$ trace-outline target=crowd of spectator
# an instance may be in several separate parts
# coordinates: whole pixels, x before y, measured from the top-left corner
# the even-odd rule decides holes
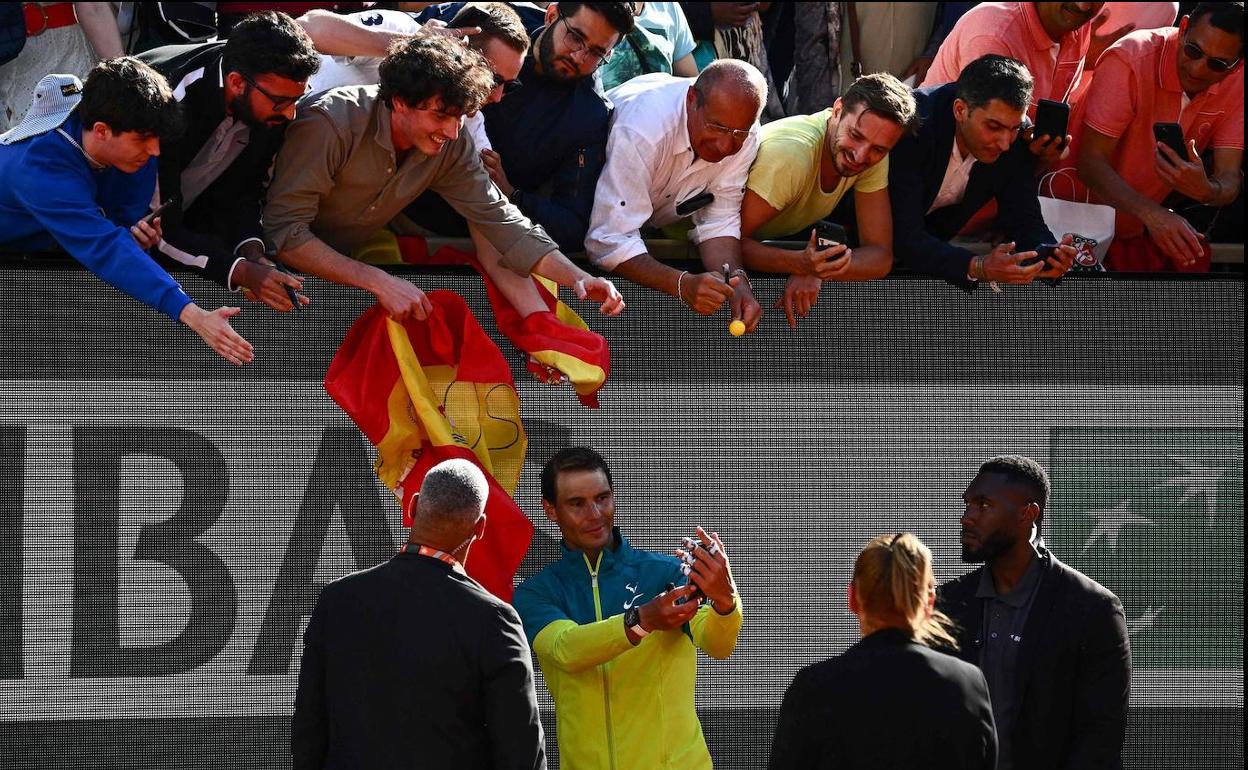
[[[202,309],[168,272],[188,268],[279,313],[301,308],[306,275],[362,289],[397,320],[424,320],[433,307],[417,284],[353,256],[378,233],[471,237],[481,269],[522,316],[547,308],[531,276],[545,277],[613,316],[625,308],[614,282],[565,256],[583,251],[596,271],[669,296],[702,315],[727,307],[749,334],[765,315],[749,274],[786,274],[786,290],[774,301],[792,327],[814,307],[824,282],[877,280],[899,267],[961,288],[1060,281],[1072,269],[1208,271],[1212,217],[1243,209],[1243,3],[1114,3],[501,3],[25,3],[0,6],[0,245],[19,252],[59,247],[104,281],[195,331],[228,362],[244,365],[255,352],[229,325],[238,308]],[[787,698],[774,766],[793,767],[820,752],[810,714],[862,715],[821,701],[822,695],[902,665],[962,711],[948,713],[965,740],[957,766],[1007,766],[1048,767],[1120,751],[1129,663],[1117,599],[1054,560],[1037,537],[1049,484],[1036,464],[1008,458],[986,466],[967,493],[963,555],[989,566],[941,591],[945,607],[965,629],[1019,630],[1042,590],[1096,619],[1092,627],[1062,631],[1073,656],[1100,652],[1097,688],[1064,679],[1048,690],[1079,691],[1054,706],[1012,689],[1015,649],[977,637],[953,639],[936,611],[930,552],[908,534],[877,539],[859,556],[849,597],[865,638],[845,663],[805,671]],[[614,490],[605,461],[588,450],[557,458],[543,475],[543,505],[571,548],[565,559],[524,584],[505,613],[470,588],[472,616],[522,650],[527,635],[555,695],[565,756],[581,767],[614,766],[621,747],[644,746],[620,767],[707,766],[710,761],[692,705],[695,647],[724,658],[734,646],[742,612],[719,536],[699,533],[703,548],[689,547],[690,582],[677,589],[679,567],[632,550],[614,526]],[[426,523],[413,530],[412,551],[456,570],[485,523],[478,507],[439,513],[422,492]],[[610,709],[607,664],[639,713],[662,699],[658,667],[682,684],[659,731]],[[1058,216],[1041,189],[1087,207],[1111,209],[1112,236],[1095,237]],[[688,239],[701,267],[681,270],[650,254],[654,237]],[[910,643],[930,638],[957,645],[987,676]],[[627,612],[603,621],[597,570],[605,558],[620,569],[601,588]],[[540,733],[532,697],[509,705],[524,714],[522,744]],[[324,757],[318,723],[296,723],[310,756]],[[394,569],[413,584],[439,575],[411,559]],[[523,654],[498,664],[532,691]],[[626,657],[653,631],[676,631],[642,656]],[[889,763],[922,756],[924,747],[896,744]],[[884,747],[871,747],[846,766],[873,766]],[[312,643],[330,645],[336,637],[313,618]],[[475,490],[479,481],[457,470],[445,484]],[[567,589],[588,569],[594,591]]]
[[[396,318],[423,318],[430,308],[419,287],[351,256],[377,232],[471,237],[482,269],[522,317],[546,306],[531,275],[547,277],[616,314],[624,304],[612,281],[589,274],[563,254],[583,251],[598,270],[675,298],[699,314],[712,314],[725,304],[750,333],[765,315],[748,273],[787,273],[786,289],[774,302],[792,327],[814,307],[824,282],[878,279],[898,267],[965,288],[1059,280],[1071,269],[1208,271],[1210,222],[1241,199],[1243,159],[1243,3],[1201,3],[1180,18],[1177,3],[559,3],[276,4],[174,4],[27,3],[5,6],[0,22],[0,165],[13,182],[0,196],[1,247],[18,251],[58,245],[110,283],[191,326],[235,364],[250,359],[251,349],[227,327],[232,308],[202,315],[161,267],[185,266],[280,312],[305,304],[299,272],[367,290]],[[1087,233],[1045,205],[1049,195],[1116,214],[1110,232]],[[702,269],[681,271],[649,254],[648,239],[662,235],[690,240]],[[99,91],[136,112],[93,111]],[[109,159],[113,145],[133,149],[124,160]]]

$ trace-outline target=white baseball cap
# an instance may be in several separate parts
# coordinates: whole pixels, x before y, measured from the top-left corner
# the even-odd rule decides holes
[[[71,74],[49,74],[42,78],[36,86],[32,103],[22,120],[15,127],[0,135],[0,145],[8,145],[55,129],[63,123],[82,98],[83,84],[79,78]]]

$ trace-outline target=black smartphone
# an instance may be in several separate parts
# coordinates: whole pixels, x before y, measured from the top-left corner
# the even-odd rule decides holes
[[[155,219],[163,215],[179,202],[176,196],[161,204],[154,210],[142,218],[142,222],[151,225]]]
[[[823,249],[840,244],[845,244],[847,241],[847,234],[845,228],[837,223],[826,220],[821,220],[815,224],[816,242],[818,248]]]
[[[1040,244],[1034,249],[1037,253],[1036,257],[1018,263],[1022,267],[1028,267],[1041,262],[1047,263],[1047,259],[1054,256],[1059,244]]]
[[[1156,140],[1165,144],[1177,154],[1180,159],[1187,160],[1188,155],[1181,127],[1178,123],[1167,123],[1159,122],[1153,124],[1153,132]]]
[[[708,192],[704,192],[677,204],[675,208],[676,214],[681,217],[688,216],[712,203],[714,199],[714,195]]]
[[[1046,99],[1040,99],[1037,104],[1036,118],[1032,136],[1036,138],[1044,136],[1055,137],[1060,143],[1064,143],[1067,134],[1070,109],[1069,105],[1064,102]]]

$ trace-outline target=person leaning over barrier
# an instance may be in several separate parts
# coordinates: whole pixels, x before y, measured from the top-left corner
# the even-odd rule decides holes
[[[1049,476],[1034,459],[1006,454],[986,461],[963,494],[964,510],[961,519],[962,561],[986,565],[938,587],[938,607],[957,624],[958,656],[982,668],[990,691],[999,747],[997,770],[1121,769],[1131,677],[1130,642],[1121,602],[1112,592],[1060,561],[1044,546],[1040,530],[1050,494]]]
[[[741,607],[723,544],[718,535],[696,530],[701,544],[692,550],[693,566],[685,585],[680,559],[633,549],[614,525],[615,501],[611,473],[602,457],[589,448],[575,447],[559,451],[544,467],[541,475],[542,503],[547,518],[559,525],[563,557],[517,587],[514,602],[553,698],[562,766],[579,770],[710,770],[712,763],[695,709],[694,696],[698,648],[717,660],[731,656],[742,622]]]
[[[747,62],[719,59],[708,66],[695,81],[658,73],[637,77],[606,94],[615,107],[607,148],[606,165],[598,182],[586,249],[593,263],[626,279],[677,298],[702,315],[710,315],[729,299],[734,318],[741,318],[751,332],[763,315],[742,269],[740,213],[745,182],[758,145],[758,120],[768,91],[761,73]],[[664,265],[650,255],[640,233],[643,227],[664,227],[691,216],[690,240],[697,245],[705,272],[693,274]],[[732,276],[725,282],[724,265]]]
[[[300,279],[268,267],[260,217],[270,168],[282,140],[284,128],[295,115],[297,100],[304,95],[308,78],[316,71],[320,61],[307,35],[289,16],[271,11],[247,16],[232,28],[228,41],[154,48],[138,56],[166,77],[174,87],[187,125],[182,137],[163,146],[159,162],[159,189],[161,201],[178,198],[176,211],[165,216],[163,239],[156,250],[167,258],[200,269],[205,276],[230,289],[246,288],[253,297],[280,312],[294,309],[287,291],[301,289]]]
[[[936,594],[931,551],[911,533],[901,533],[873,538],[857,556],[848,593],[848,608],[858,618],[861,640],[839,656],[802,668],[789,686],[780,710],[769,766],[773,770],[812,770],[834,767],[840,770],[931,767],[946,770],[995,770],[996,739],[987,683],[979,668],[932,648],[956,647],[949,618],[934,608]]]
[[[521,87],[509,86],[505,97],[484,106],[474,121],[477,144],[488,175],[506,197],[548,234],[564,251],[582,251],[594,201],[595,187],[603,167],[611,109],[594,76],[634,23],[631,4],[626,2],[587,3],[559,2],[549,4],[544,12],[524,4],[514,5],[532,44],[517,77]],[[496,263],[500,257],[476,227],[467,228],[437,195],[425,194],[404,212],[415,223],[440,235],[471,235],[480,260]],[[533,282],[505,271],[496,271],[495,285],[522,316],[548,309]],[[439,19],[454,27],[479,16],[482,3],[449,3],[428,8],[420,18]]]
[[[48,75],[39,83],[31,109],[18,125],[0,137],[0,248],[27,251],[60,247],[98,277],[123,292],[191,328],[216,352],[236,366],[253,360],[253,347],[230,327],[229,319],[240,311],[233,306],[204,311],[189,298],[176,281],[145,252],[161,239],[159,219],[144,223],[156,186],[161,137],[174,135],[179,127],[179,110],[166,80],[145,64],[128,56],[101,62],[90,71],[85,86],[73,75]]]
[[[813,115],[793,116],[763,126],[758,154],[750,170],[741,213],[743,257],[748,270],[791,274],[784,293],[775,307],[783,306],[791,328],[796,326],[796,317],[805,317],[815,302],[823,280],[868,280],[886,276],[892,268],[892,217],[888,193],[889,152],[902,136],[917,129],[917,109],[910,90],[889,73],[877,73],[858,78],[831,107]],[[852,252],[845,243],[821,248],[812,226],[829,215],[852,189],[861,246]],[[802,252],[761,244],[762,239],[789,238],[809,243]]]
[[[536,273],[573,289],[579,298],[601,302],[601,311],[612,316],[622,310],[623,302],[611,281],[589,275],[566,258],[540,228],[533,225],[491,183],[470,139],[460,131],[462,115],[478,110],[495,86],[493,73],[483,58],[457,41],[439,36],[407,39],[396,45],[380,66],[380,85],[339,87],[311,97],[289,128],[278,158],[264,214],[265,232],[289,267],[372,293],[390,316],[398,320],[425,319],[432,308],[424,292],[408,281],[345,255],[362,245],[427,188],[439,193],[470,222],[476,224],[502,257],[499,265],[482,265],[488,271],[506,268],[522,275]]]
[[[1056,241],[1041,215],[1034,173],[1035,158],[1019,135],[1032,94],[1032,78],[1023,65],[1015,60],[991,53],[971,62],[962,70],[957,82],[914,92],[922,125],[914,136],[903,136],[890,154],[889,185],[893,217],[894,253],[899,265],[918,273],[939,277],[969,292],[982,280],[1023,285],[1037,278],[1059,278],[1070,269],[1076,253],[1067,236],[1051,257],[1024,265],[1037,257],[1036,246]],[[949,242],[986,203],[995,200],[1000,210],[995,225],[1008,240],[982,256]]]

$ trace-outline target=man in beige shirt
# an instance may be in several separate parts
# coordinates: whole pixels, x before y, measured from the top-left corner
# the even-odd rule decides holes
[[[380,66],[380,85],[336,88],[310,98],[289,128],[277,161],[264,215],[264,228],[283,260],[294,269],[371,292],[394,319],[425,319],[432,308],[423,291],[406,280],[345,256],[383,228],[426,188],[434,190],[481,232],[498,253],[494,261],[483,259],[482,266],[491,275],[505,268],[521,275],[535,273],[572,288],[579,298],[600,302],[603,314],[617,315],[625,305],[611,281],[591,276],[571,263],[544,232],[521,214],[491,182],[469,137],[460,132],[462,115],[478,111],[494,86],[494,75],[482,57],[456,41],[443,38],[413,38],[396,47]]]

